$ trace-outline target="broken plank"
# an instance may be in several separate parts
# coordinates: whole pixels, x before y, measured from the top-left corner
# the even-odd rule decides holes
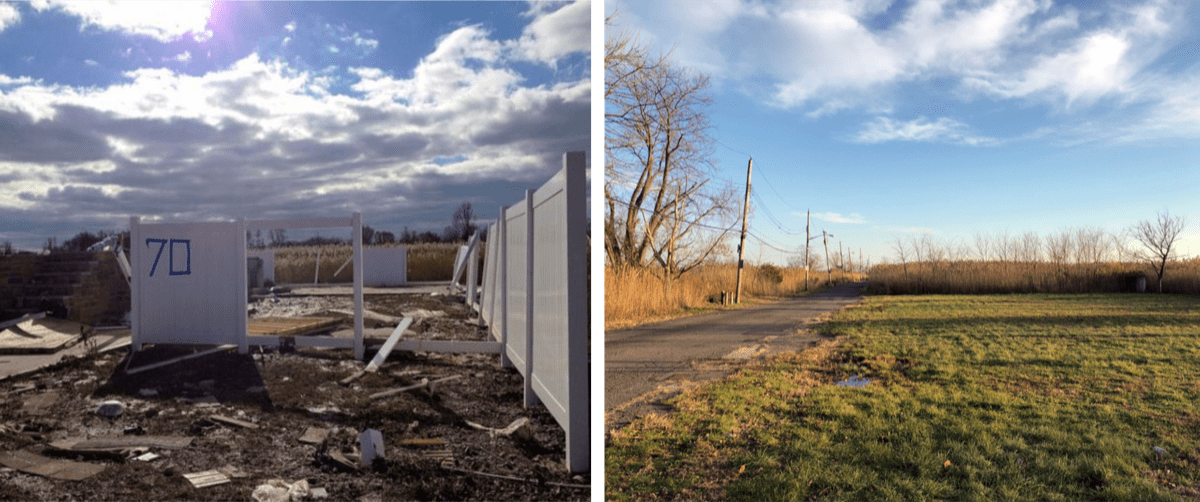
[[[202,488],[230,482],[230,479],[224,474],[216,470],[210,470],[187,474],[183,476],[196,488]]]
[[[57,459],[52,459],[38,454],[23,450],[8,452],[0,452],[0,465],[24,472],[56,479],[77,481],[89,478],[103,471],[106,467],[101,465]]]
[[[399,445],[414,446],[441,446],[445,444],[444,438],[416,438],[414,439],[403,439],[399,441]]]
[[[232,349],[238,348],[237,344],[226,344],[207,350],[163,361],[132,369],[126,369],[125,374],[128,375],[137,373],[177,363],[182,361]],[[131,356],[130,361],[133,360]]]
[[[176,450],[186,448],[191,444],[192,438],[184,436],[116,436],[112,437],[80,438],[67,438],[51,442],[50,446],[57,449],[69,451],[91,451],[122,450],[134,448],[155,448]]]
[[[412,324],[413,320],[411,317],[404,317],[400,324],[396,328],[366,368],[365,371],[370,372],[375,372],[384,362],[402,336],[405,330]]]
[[[260,425],[221,415],[211,415],[209,418],[214,421],[249,429],[258,429]]]
[[[326,440],[329,434],[329,430],[323,428],[313,427],[306,427],[305,433],[299,438],[300,442],[308,444],[321,444]]]
[[[427,378],[423,378],[421,382],[407,386],[371,394],[369,398],[373,400],[387,397],[399,394],[408,391],[425,387],[429,384],[429,380]]]
[[[365,369],[357,372],[339,381],[339,384],[343,385],[347,385],[357,379],[365,375],[366,371]]]

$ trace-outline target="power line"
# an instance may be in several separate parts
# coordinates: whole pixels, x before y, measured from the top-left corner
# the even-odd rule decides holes
[[[778,192],[770,181],[770,178],[765,175],[765,170],[762,170],[761,164],[759,168],[762,175],[762,179],[766,182],[768,186],[780,199],[787,206],[793,210],[798,211],[800,210],[798,209],[788,203],[787,199],[785,198]],[[717,140],[714,140],[720,145],[734,152],[749,156],[753,156],[751,154],[731,147]]]

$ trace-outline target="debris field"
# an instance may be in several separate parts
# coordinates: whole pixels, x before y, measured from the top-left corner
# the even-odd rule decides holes
[[[230,350],[184,359],[134,374],[126,371],[195,354],[198,347],[148,346],[130,360],[128,349],[68,359],[50,368],[0,382],[0,499],[31,500],[540,500],[587,500],[589,474],[572,474],[565,468],[565,433],[543,406],[523,408],[522,378],[516,370],[501,367],[498,354],[459,354],[392,351],[374,373],[345,349],[251,347],[250,355]],[[363,306],[376,315],[368,316],[367,362],[373,357],[398,317],[414,318],[404,339],[487,340],[487,332],[476,324],[474,312],[456,296],[400,293],[368,295]],[[348,296],[283,296],[264,297],[250,306],[251,319],[317,317],[337,319],[332,336],[347,336],[352,304]]]

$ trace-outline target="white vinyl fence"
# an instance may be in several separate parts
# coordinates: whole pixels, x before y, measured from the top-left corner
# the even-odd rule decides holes
[[[236,345],[240,353],[247,353],[250,344],[259,345],[277,341],[275,337],[247,336],[247,268],[246,231],[255,229],[351,227],[353,232],[353,258],[356,263],[363,263],[361,214],[355,213],[348,218],[320,218],[256,221],[168,223],[141,223],[138,217],[131,217],[131,321],[133,350],[138,351],[145,344]],[[355,336],[353,340],[322,337],[295,337],[297,345],[343,346],[354,349],[355,357],[360,359],[364,356],[362,305],[363,267],[354,267]]]
[[[570,469],[576,472],[589,470],[589,355],[588,351],[586,267],[587,256],[586,187],[586,158],[584,152],[568,152],[563,156],[564,168],[537,190],[528,191],[523,201],[501,210],[501,217],[489,228],[482,293],[476,305],[494,338],[503,344],[502,357],[525,377],[525,406],[531,406],[542,401],[566,432],[567,462]]]

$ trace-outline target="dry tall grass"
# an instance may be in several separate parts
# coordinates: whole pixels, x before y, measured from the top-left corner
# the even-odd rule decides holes
[[[338,274],[334,274],[352,254],[352,247],[348,245],[328,245],[324,246],[300,246],[275,248],[275,278],[278,283],[303,284],[312,284],[316,275],[318,283],[349,283],[353,281],[353,263],[346,265]],[[453,270],[454,260],[460,244],[450,243],[426,243],[407,245],[407,276],[409,281],[449,281]],[[393,247],[397,245],[384,246]]]
[[[605,329],[616,329],[671,316],[688,309],[715,306],[721,291],[733,292],[736,287],[736,263],[703,265],[674,280],[664,278],[652,268],[616,270],[610,267],[605,268]],[[779,268],[767,265],[763,266],[747,266],[743,271],[743,302],[748,297],[780,297],[804,291],[804,269],[800,267]],[[834,270],[832,277],[834,284],[863,280],[866,274],[845,273]],[[810,290],[826,286],[827,273],[810,271]]]
[[[1056,263],[1042,261],[1016,262],[962,260],[878,265],[870,269],[868,291],[877,294],[984,294],[1007,293],[1088,293],[1129,291],[1136,276],[1146,277],[1146,291],[1157,291],[1157,278],[1151,266],[1144,262]],[[1168,262],[1163,280],[1163,293],[1200,294],[1200,258]]]

